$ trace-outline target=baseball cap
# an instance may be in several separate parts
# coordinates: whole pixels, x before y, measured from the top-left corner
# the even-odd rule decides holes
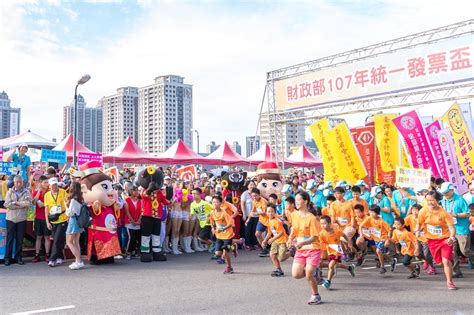
[[[312,178],[311,180],[308,180],[307,185],[306,189],[307,188],[309,190],[313,189],[315,186],[315,182]]]
[[[348,183],[344,180],[339,180],[341,181],[337,182],[336,187],[345,187],[347,184]]]
[[[370,196],[373,198],[374,197],[379,193],[383,191],[382,190],[379,186],[376,186],[372,188]]]
[[[291,188],[292,187],[288,184],[285,184],[282,189],[282,193],[286,193],[290,192]]]
[[[202,173],[200,177],[201,179],[208,178],[208,175],[206,173]]]
[[[320,184],[317,189],[319,190],[317,191],[323,191],[324,189],[324,185]]]
[[[170,176],[166,176],[165,175],[164,180],[168,180],[172,178]]]
[[[364,180],[358,180],[355,185],[356,186],[366,186],[366,184]]]
[[[326,181],[324,184],[324,189],[326,189],[330,187],[332,187],[332,182],[330,181]]]
[[[48,180],[49,185],[59,184],[59,182],[57,178],[55,177],[53,177]]]
[[[454,189],[454,185],[452,183],[448,182],[444,182],[441,186],[439,190],[440,193],[444,194]]]
[[[28,148],[28,144],[24,143],[22,143],[17,147],[21,148],[24,147]]]

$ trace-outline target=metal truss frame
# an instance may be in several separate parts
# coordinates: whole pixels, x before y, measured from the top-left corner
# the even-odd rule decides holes
[[[283,161],[285,151],[282,129],[287,122],[309,125],[319,118],[391,109],[409,106],[418,106],[433,103],[470,98],[474,97],[474,81],[469,81],[457,84],[448,83],[434,87],[388,94],[383,96],[362,98],[357,100],[343,101],[328,105],[315,105],[301,109],[282,111],[277,111],[275,100],[274,81],[285,79],[326,68],[335,67],[342,64],[354,62],[387,53],[410,48],[464,35],[474,33],[474,19],[410,35],[342,53],[303,63],[268,72],[266,86],[270,128],[270,144],[276,155],[277,161]]]

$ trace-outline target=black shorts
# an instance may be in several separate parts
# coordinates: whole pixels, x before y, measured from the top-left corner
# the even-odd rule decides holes
[[[404,266],[409,266],[411,263],[413,256],[411,256],[407,254],[405,254],[402,259],[402,262]]]
[[[202,228],[199,233],[199,238],[202,240],[206,241],[211,240],[212,236],[211,230],[212,230],[210,225],[209,225]]]
[[[225,240],[217,239],[216,244],[215,252],[216,251],[222,251],[224,250],[229,251],[232,244],[232,239]]]
[[[39,237],[40,236],[49,236],[51,235],[51,231],[47,228],[46,220],[40,219],[36,219],[35,217],[34,224],[35,236]]]

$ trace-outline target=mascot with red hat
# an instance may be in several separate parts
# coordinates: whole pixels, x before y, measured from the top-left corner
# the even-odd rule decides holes
[[[257,177],[257,188],[260,190],[261,196],[267,200],[271,194],[275,194],[279,197],[281,196],[281,192],[283,185],[283,179],[280,171],[277,164],[273,162],[263,162],[258,165],[256,173]]]
[[[121,251],[117,233],[117,224],[120,214],[120,210],[116,202],[118,199],[115,191],[113,188],[113,183],[111,178],[102,172],[102,163],[95,161],[90,161],[80,166],[80,172],[76,172],[75,175],[80,178],[81,188],[85,203],[89,206],[92,218],[92,223],[88,230],[88,260],[93,264],[114,263],[114,256],[120,255]]]

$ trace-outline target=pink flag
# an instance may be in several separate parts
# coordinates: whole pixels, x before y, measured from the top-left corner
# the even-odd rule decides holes
[[[430,145],[438,166],[441,174],[441,177],[446,180],[449,180],[448,170],[445,162],[443,156],[443,152],[440,146],[438,136],[438,132],[442,129],[439,121],[435,121],[424,128],[429,140]]]
[[[402,136],[403,136],[407,146],[408,152],[410,154],[412,162],[414,168],[431,169],[432,173],[434,177],[440,177],[440,173],[429,144],[425,130],[416,111],[411,111],[393,119],[393,121]]]
[[[442,129],[438,131],[438,137],[440,148],[442,152],[442,157],[447,169],[448,177],[447,179],[454,184],[460,194],[465,194],[468,190],[468,183],[466,177],[459,164],[456,154],[453,138],[449,129]]]

